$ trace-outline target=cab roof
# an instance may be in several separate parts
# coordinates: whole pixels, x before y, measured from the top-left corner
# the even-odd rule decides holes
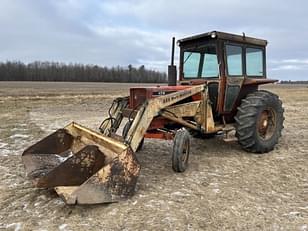
[[[177,41],[178,45],[180,46],[187,42],[190,42],[197,41],[205,39],[206,40],[210,40],[219,39],[228,41],[233,42],[238,42],[243,43],[260,46],[266,46],[268,42],[266,41],[268,40],[259,39],[251,37],[247,37],[243,32],[243,35],[239,35],[223,32],[216,31],[212,31],[210,32],[204,33],[184,38]]]

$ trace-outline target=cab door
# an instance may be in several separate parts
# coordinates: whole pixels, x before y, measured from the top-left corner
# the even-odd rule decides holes
[[[225,75],[226,79],[225,81],[226,85],[225,88],[225,92],[223,108],[223,113],[227,113],[231,112],[237,99],[241,89],[244,79],[244,48],[242,45],[233,43],[225,43],[225,48],[224,46],[225,53],[224,57],[225,61]]]

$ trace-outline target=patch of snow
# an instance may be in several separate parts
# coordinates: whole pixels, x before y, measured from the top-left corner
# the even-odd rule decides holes
[[[60,231],[61,230],[66,230],[66,227],[69,225],[65,224],[63,224],[58,227]]]
[[[178,196],[187,196],[187,195],[181,192],[177,191],[172,193],[171,194],[171,195]]]
[[[11,152],[12,154],[12,151],[8,149],[1,149],[0,151],[0,155],[3,156],[8,156]]]
[[[64,203],[65,202],[61,199],[59,198],[55,198],[57,199],[53,200],[53,204],[58,205],[63,205]],[[56,209],[54,212],[55,213],[57,213]]]
[[[28,129],[24,128],[15,127],[11,129],[12,132],[21,131],[25,131]]]
[[[14,231],[18,231],[21,230],[21,223],[10,223],[12,224],[8,224],[6,227],[6,229],[12,228],[10,229],[14,228]]]
[[[69,155],[64,157],[59,155],[55,155],[56,157],[61,163],[65,161],[69,158],[73,156],[73,152],[70,151]]]
[[[285,216],[299,216],[301,213],[297,211],[295,211],[288,213],[282,215]]]
[[[214,186],[218,186],[218,183],[214,182],[212,182],[208,185]]]
[[[213,176],[218,176],[218,177],[222,175],[212,172],[209,172],[208,175]]]
[[[23,204],[22,209],[26,211],[27,211],[28,204],[24,203],[26,204]]]
[[[289,215],[299,215],[301,213],[297,211],[293,211],[295,212],[290,212]]]
[[[9,138],[13,139],[20,138],[28,138],[29,136],[30,135],[20,134],[13,134],[15,135],[11,135]]]
[[[282,156],[277,156],[276,159],[280,160],[284,160],[286,158]]]
[[[108,215],[114,216],[118,213],[118,209],[116,208],[113,209],[113,210],[108,213]]]
[[[5,143],[0,142],[0,149],[8,145],[9,144]]]
[[[36,202],[35,204],[34,202],[34,207],[38,207],[36,206],[40,205],[40,202]]]
[[[220,193],[220,189],[216,188],[212,190],[214,191],[212,192],[216,193]]]
[[[307,231],[308,229],[308,225],[304,224],[306,225],[301,226],[300,230],[303,231]]]
[[[136,205],[137,203],[137,201],[135,201],[131,204]]]

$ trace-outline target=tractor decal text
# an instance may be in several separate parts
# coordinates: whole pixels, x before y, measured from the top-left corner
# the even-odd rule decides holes
[[[190,90],[186,90],[181,92],[180,92],[176,95],[172,96],[162,99],[162,103],[168,103],[173,101],[177,101],[180,98],[185,98],[187,95],[187,97],[191,95],[192,93],[192,91]]]

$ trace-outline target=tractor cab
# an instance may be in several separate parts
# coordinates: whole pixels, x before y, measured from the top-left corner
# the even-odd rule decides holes
[[[247,93],[257,89],[258,85],[273,82],[276,80],[266,80],[266,49],[267,41],[259,39],[238,35],[215,31],[185,38],[178,40],[177,44],[180,48],[179,77],[180,85],[192,85],[201,84],[207,82],[209,90],[209,96],[212,102],[213,111],[220,114],[230,114],[234,113],[236,108],[239,104],[241,99],[246,96]]]

